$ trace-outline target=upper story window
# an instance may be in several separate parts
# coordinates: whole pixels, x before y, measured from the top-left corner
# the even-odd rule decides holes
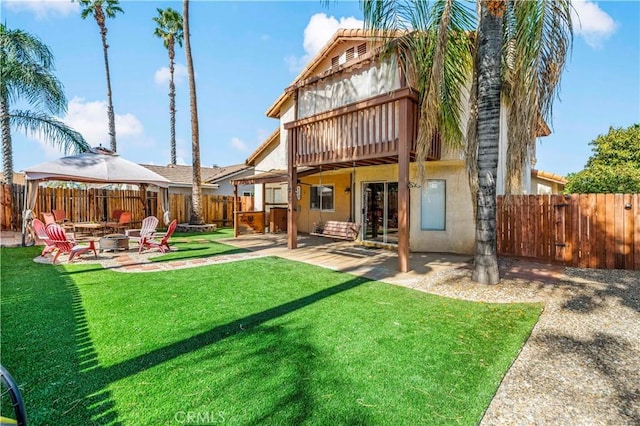
[[[338,67],[339,63],[339,56],[336,56],[331,59],[331,68]]]

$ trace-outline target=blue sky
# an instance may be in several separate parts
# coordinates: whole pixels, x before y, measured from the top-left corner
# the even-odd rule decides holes
[[[298,72],[339,27],[361,26],[362,13],[356,1],[330,2],[329,6],[319,0],[300,2],[239,2],[191,1],[192,48],[196,72],[202,166],[240,164],[278,125],[278,121],[265,117],[265,112],[296,76]],[[562,81],[560,99],[555,102],[551,136],[540,139],[537,145],[537,168],[564,175],[582,169],[591,152],[588,143],[611,126],[624,127],[640,122],[640,3],[636,1],[580,1],[573,2],[581,20],[575,23],[574,48]],[[161,41],[153,36],[156,8],[172,7],[182,12],[182,1],[120,1],[125,13],[108,22],[109,57],[119,154],[131,161],[163,165],[169,163],[168,57]],[[106,112],[106,84],[100,36],[94,19],[80,19],[78,5],[67,0],[2,1],[0,5],[1,19],[10,28],[21,28],[41,38],[52,50],[56,58],[56,74],[65,87],[69,105],[64,121],[83,133],[91,145],[109,146]],[[177,134],[179,163],[191,164],[191,142],[188,92],[183,48],[177,51]],[[61,156],[60,152],[41,141],[14,133],[14,167],[16,171]]]

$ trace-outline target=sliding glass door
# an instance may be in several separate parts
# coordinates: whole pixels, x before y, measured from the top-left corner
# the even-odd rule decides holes
[[[364,224],[363,235],[363,240],[393,244],[397,244],[398,232],[398,182],[370,182],[363,184],[363,207],[362,211],[363,215],[362,222]]]

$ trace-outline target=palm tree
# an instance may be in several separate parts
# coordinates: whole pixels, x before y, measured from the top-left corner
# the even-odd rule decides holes
[[[499,281],[496,244],[496,183],[499,143],[501,102],[508,105],[508,137],[506,179],[506,194],[520,191],[522,173],[534,144],[539,120],[549,119],[572,36],[570,0],[478,0],[478,17],[465,1],[439,0],[429,3],[420,1],[362,0],[366,26],[385,31],[405,28],[408,32],[395,42],[407,73],[421,93],[417,161],[422,167],[429,144],[435,132],[439,132],[445,143],[458,144],[465,142],[466,162],[475,206],[476,228],[476,246],[474,279],[480,283],[493,284]],[[471,75],[470,116],[465,138],[461,119],[460,92]],[[466,64],[472,64],[470,72]]]
[[[202,194],[200,154],[199,143],[199,128],[197,106],[196,90],[190,40],[189,21],[189,0],[184,0],[183,5],[183,17],[185,49],[190,95],[191,128],[192,132],[192,167],[193,171],[192,178],[193,182],[192,187],[192,199],[189,223],[193,225],[200,225],[204,223],[201,201],[201,194]]]
[[[182,47],[183,33],[183,23],[182,16],[176,11],[170,7],[164,10],[157,8],[158,16],[152,19],[159,25],[154,31],[154,35],[162,39],[165,47],[168,51],[170,76],[169,84],[170,94],[169,92],[170,102],[170,136],[171,164],[176,164],[175,116],[176,111],[175,106],[175,86],[174,82],[175,48],[175,43]]]
[[[2,149],[4,181],[9,184],[13,184],[13,156],[11,132],[11,126],[30,134],[39,134],[54,145],[59,147],[66,153],[87,151],[89,147],[83,136],[49,114],[62,114],[66,113],[67,103],[62,84],[53,74],[54,64],[53,54],[47,46],[36,37],[21,30],[8,30],[4,24],[0,24],[0,67],[2,74],[0,81],[0,124],[2,136]],[[23,101],[35,110],[10,110],[10,105],[17,101]]]
[[[82,7],[81,17],[85,19],[90,15],[94,17],[100,30],[103,47],[107,86],[107,95],[108,105],[107,109],[108,119],[108,129],[110,140],[110,149],[115,152],[117,151],[115,123],[115,117],[113,108],[112,95],[108,57],[107,30],[106,23],[106,18],[115,18],[117,12],[123,13],[118,0],[78,0]]]

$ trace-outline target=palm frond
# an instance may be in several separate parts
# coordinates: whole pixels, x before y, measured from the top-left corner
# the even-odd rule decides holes
[[[183,24],[183,19],[180,13],[169,7],[165,9],[157,8],[158,16],[152,18],[154,22],[158,25],[153,32],[155,36],[163,39],[165,48],[169,48],[171,40],[181,46],[184,37]]]
[[[508,194],[521,191],[523,170],[534,148],[537,127],[540,120],[550,120],[553,101],[558,92],[561,75],[564,69],[567,53],[572,43],[572,27],[570,11],[571,6],[569,0],[543,0],[537,1],[511,0],[508,5],[505,17],[503,72],[504,92],[509,108],[509,118],[506,181],[505,192]]]
[[[29,111],[12,111],[9,113],[11,126],[31,137],[40,137],[50,144],[59,148],[67,154],[84,152],[90,149],[89,145],[80,133],[74,130],[54,117],[45,114]]]
[[[40,64],[43,68],[53,70],[54,68],[54,57],[49,47],[45,44],[37,37],[24,31],[17,29],[7,29],[5,24],[0,24],[0,49],[2,53],[3,61],[7,58],[12,58],[21,63],[31,63]]]
[[[66,112],[67,102],[62,83],[48,70],[38,64],[28,63],[22,63],[8,59],[3,66],[3,77],[2,90],[5,92],[10,103],[23,100],[35,108],[45,109],[53,114],[62,114]]]

